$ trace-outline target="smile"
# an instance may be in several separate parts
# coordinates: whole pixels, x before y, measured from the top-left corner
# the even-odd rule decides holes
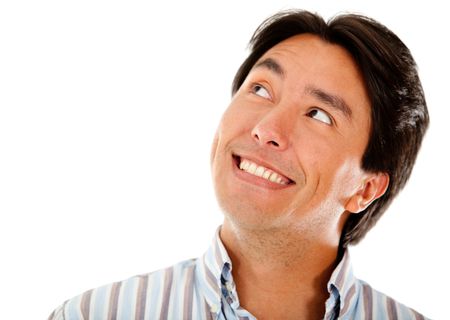
[[[239,157],[235,157],[236,163],[239,169],[247,173],[255,176],[269,181],[276,184],[283,185],[288,185],[294,183],[292,180],[279,173],[278,173],[271,169],[267,168],[248,159],[243,158]]]

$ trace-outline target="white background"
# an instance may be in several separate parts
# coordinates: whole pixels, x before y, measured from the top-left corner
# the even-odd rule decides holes
[[[447,14],[443,7],[406,2],[318,1],[272,1],[270,5],[260,1],[240,1],[215,4],[211,1],[182,1],[161,3],[146,1],[2,1],[0,8],[0,319],[45,319],[54,308],[65,300],[90,288],[170,265],[181,260],[202,255],[223,218],[215,202],[209,170],[209,149],[216,126],[230,99],[230,86],[234,73],[246,55],[247,41],[261,21],[278,10],[296,7],[317,11],[326,18],[344,11],[363,13],[380,21],[396,32],[410,48],[419,66],[431,116],[431,125],[410,182],[394,204],[361,244],[351,250],[356,274],[376,288],[432,318],[441,319],[448,317],[449,260],[448,155],[449,121],[448,88],[450,75]]]

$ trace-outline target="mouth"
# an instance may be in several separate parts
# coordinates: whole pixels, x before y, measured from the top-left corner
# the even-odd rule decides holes
[[[293,180],[278,172],[270,168],[268,168],[251,160],[237,155],[233,155],[233,161],[236,167],[240,170],[256,177],[260,179],[263,179],[277,185],[284,186],[295,184]]]

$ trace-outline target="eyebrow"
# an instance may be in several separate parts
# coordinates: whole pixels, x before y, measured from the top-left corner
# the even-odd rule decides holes
[[[352,111],[351,109],[343,99],[339,96],[328,93],[316,87],[312,86],[308,86],[305,91],[308,95],[309,94],[313,96],[324,103],[338,110],[344,114],[348,119],[350,119],[352,115]]]
[[[264,67],[278,75],[282,77],[286,76],[285,75],[285,71],[277,61],[271,58],[267,58],[257,63],[254,68],[257,68]]]

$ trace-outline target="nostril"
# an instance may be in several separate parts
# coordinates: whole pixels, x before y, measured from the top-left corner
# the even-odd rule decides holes
[[[279,147],[279,144],[278,143],[274,141],[272,141],[268,142],[277,147]]]
[[[253,135],[254,140],[256,140],[258,144],[263,145],[270,145],[279,148],[280,146],[279,140],[275,134],[271,134],[271,133],[266,134],[265,132],[256,132],[256,129],[255,132],[252,132],[252,137]]]

